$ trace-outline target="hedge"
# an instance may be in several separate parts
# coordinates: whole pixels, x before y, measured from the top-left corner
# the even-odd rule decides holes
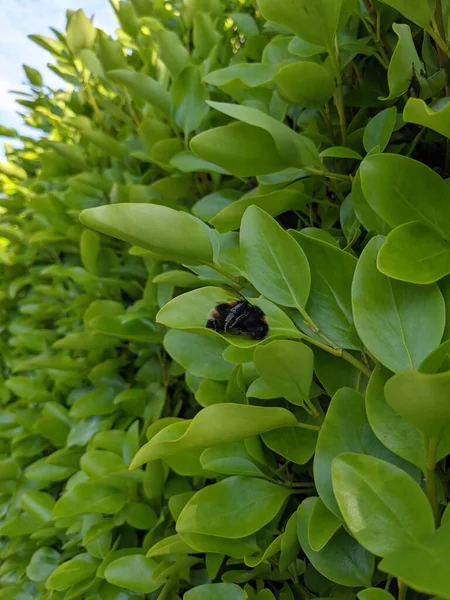
[[[30,37],[50,54],[50,69],[61,78],[61,90],[48,87],[34,67],[24,66],[30,88],[17,99],[29,137],[3,125],[0,134],[12,138],[0,167],[0,342],[2,362],[0,393],[0,600],[308,600],[319,597],[340,600],[412,600],[427,596],[450,600],[449,454],[450,450],[450,185],[450,93],[450,3],[445,0],[111,0],[119,25],[112,39],[81,11],[67,13],[67,31]]]

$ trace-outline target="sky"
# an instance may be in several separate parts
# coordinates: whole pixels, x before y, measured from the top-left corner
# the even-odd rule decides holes
[[[45,67],[51,59],[51,55],[26,37],[31,34],[37,34],[54,37],[49,27],[53,27],[60,31],[65,31],[67,9],[77,10],[81,7],[90,18],[94,14],[94,25],[112,34],[117,26],[117,21],[108,0],[0,0],[0,124],[17,129],[23,133],[27,131],[21,125],[21,120],[16,113],[19,105],[15,104],[13,95],[8,92],[12,90],[26,90],[26,78],[21,64],[26,64],[39,70],[44,78],[44,83],[52,86],[64,88],[67,84]],[[4,152],[0,137],[0,155]]]

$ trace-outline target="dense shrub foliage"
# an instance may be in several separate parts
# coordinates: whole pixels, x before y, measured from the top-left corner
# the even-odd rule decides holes
[[[46,87],[39,72],[25,66],[30,91],[18,99],[24,120],[39,136],[20,136],[5,124],[0,133],[14,139],[0,168],[0,302],[2,371],[0,425],[0,600],[35,600],[308,600],[315,597],[343,600],[390,600],[430,596],[450,600],[450,528],[448,455],[450,451],[450,185],[450,107],[445,101],[450,74],[449,0],[127,0],[111,0],[119,22],[115,40],[96,28],[83,12],[68,13],[66,32],[31,38],[50,53],[50,68],[62,78],[62,91]],[[216,304],[235,300],[238,291],[266,313],[270,332],[264,340],[206,329],[208,314]]]

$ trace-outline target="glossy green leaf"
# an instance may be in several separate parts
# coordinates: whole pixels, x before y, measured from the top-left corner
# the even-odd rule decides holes
[[[409,423],[421,431],[427,436],[439,440],[442,436],[446,427],[450,422],[450,406],[448,402],[448,391],[450,384],[450,372],[427,374],[412,370],[399,373],[390,379],[385,386],[385,394],[388,404]]]
[[[448,104],[446,104],[438,110],[433,109],[422,100],[417,98],[409,98],[405,106],[403,113],[403,118],[406,123],[414,123],[426,127],[438,132],[448,138],[450,138],[450,108]]]
[[[352,303],[356,329],[361,339],[370,352],[385,366],[394,372],[417,367],[430,352],[439,345],[443,332],[445,317],[442,295],[436,285],[422,286],[392,280],[379,272],[376,266],[378,252],[385,239],[379,236],[370,241],[363,252],[356,268],[352,289]]]
[[[138,204],[118,204],[85,210],[80,218],[84,224],[103,233],[152,251],[169,259],[194,265],[212,261],[212,247],[208,235],[198,222],[185,213],[162,206]]]
[[[318,552],[322,550],[342,525],[342,521],[331,512],[328,509],[319,497],[315,503],[311,512],[308,524],[308,541],[313,551]]]
[[[421,540],[434,531],[434,519],[430,504],[424,492],[414,480],[401,469],[396,466],[375,457],[349,453],[345,453],[334,459],[332,465],[332,475],[334,492],[345,521],[352,535],[367,549],[377,555],[384,557],[399,550],[404,545]]]
[[[279,567],[281,572],[285,571],[296,559],[300,551],[300,547],[297,534],[297,516],[295,511],[290,517],[286,525],[281,541],[281,548],[279,562]]]
[[[167,29],[159,27],[155,36],[158,42],[160,58],[165,64],[173,76],[176,77],[180,74],[187,65],[189,60],[189,54],[182,41],[176,33]]]
[[[166,115],[170,114],[170,95],[157,81],[143,74],[124,69],[116,69],[108,71],[108,77],[117,84],[123,85],[127,88],[134,94],[152,105]]]
[[[79,483],[65,492],[56,503],[53,510],[53,518],[62,518],[87,513],[95,513],[114,514],[122,509],[127,499],[125,490],[94,482]]]
[[[131,468],[135,468],[149,461],[190,449],[214,446],[223,443],[246,439],[255,435],[281,427],[296,424],[296,418],[292,413],[282,408],[269,408],[229,403],[231,404],[214,404],[202,410],[190,421],[182,421],[170,425],[157,434],[145,445],[139,450],[132,463]]]
[[[427,0],[415,0],[411,1],[407,0],[381,0],[386,4],[399,11],[404,16],[418,25],[425,28],[429,26],[432,19],[432,14]]]
[[[296,464],[305,464],[310,460],[314,453],[317,440],[317,431],[300,426],[298,427],[285,427],[262,434],[262,438],[266,446],[290,461]]]
[[[206,553],[224,554],[237,559],[242,559],[246,556],[257,552],[259,549],[256,543],[256,539],[254,535],[248,536],[241,539],[232,539],[214,535],[209,535],[190,532],[182,532],[179,536],[197,552]]]
[[[361,179],[364,195],[370,205],[387,224],[393,228],[408,222],[419,221],[441,234],[445,239],[449,234],[441,221],[450,213],[450,203],[444,200],[447,196],[447,189],[443,180],[434,170],[421,163],[410,158],[398,155],[384,154],[377,154],[366,158],[361,165]]]
[[[412,222],[397,227],[387,236],[386,241],[380,250],[377,261],[378,269],[386,275],[395,279],[420,284],[427,284],[436,282],[450,272],[450,243],[444,239],[441,235],[427,225],[419,222]]]
[[[397,117],[397,111],[395,107],[392,107],[380,112],[372,119],[371,119],[364,132],[363,142],[366,152],[372,151],[375,149],[379,152],[383,152],[388,144],[395,126]]]
[[[300,544],[307,557],[317,571],[336,584],[352,587],[370,586],[374,565],[374,557],[361,546],[358,542],[342,529],[338,531],[321,551],[315,552],[311,547],[308,540],[308,526],[314,507],[319,498],[306,498],[299,507],[297,513],[297,531]]]
[[[301,246],[307,257],[311,272],[311,290],[305,310],[314,322],[335,344],[348,349],[359,349],[360,344],[353,323],[351,300],[351,287],[357,262],[352,255],[318,239],[298,232],[291,232],[294,238]]]
[[[328,70],[320,64],[313,62],[303,61],[286,65],[279,70],[274,79],[281,97],[288,102],[309,108],[322,108],[330,99],[333,95],[335,88],[335,84],[334,79]],[[300,80],[302,85],[297,85]]]
[[[377,365],[372,374],[366,392],[366,405],[367,417],[374,433],[383,445],[397,455],[415,465],[425,472],[426,450],[423,436],[418,429],[406,421],[390,406],[386,400],[384,389],[386,383],[393,374],[386,369]]]
[[[201,133],[191,140],[190,147],[195,155],[204,160],[219,166],[227,172],[242,177],[267,174],[277,172],[290,166],[289,162],[283,159],[277,149],[274,141],[270,134],[260,128],[242,123],[234,123],[228,126],[218,127]]]
[[[446,599],[450,598],[450,579],[447,567],[447,559],[450,553],[449,540],[450,527],[448,523],[441,527],[433,534],[421,542],[407,545],[386,557],[381,561],[379,567],[383,572],[387,572],[399,578],[409,586],[428,595],[434,595]]]
[[[61,591],[65,590],[91,576],[95,572],[99,562],[86,553],[77,555],[73,558],[62,563],[56,569],[52,571],[45,584],[47,589]]]
[[[258,5],[261,12],[266,19],[282,25],[309,43],[327,47],[331,47],[340,21],[340,11],[343,4],[341,0],[337,2],[330,0],[319,0],[315,2],[311,0],[300,0],[295,6],[287,0],[258,0]]]
[[[383,100],[393,100],[408,91],[414,72],[420,72],[423,67],[417,52],[409,25],[394,23],[393,30],[399,38],[389,64],[388,75],[389,95]],[[425,0],[419,0],[419,3],[426,4]],[[407,0],[403,4],[410,4]]]
[[[302,135],[298,134],[279,121],[263,112],[247,106],[209,101],[208,104],[216,110],[221,112],[248,125],[260,128],[268,133],[272,139],[280,156],[288,164],[285,166],[294,166],[298,168],[319,164],[319,158],[317,149],[310,139]]]
[[[304,208],[307,203],[310,202],[310,197],[305,194],[300,190],[288,188],[265,194],[258,195],[252,194],[245,195],[241,198],[229,203],[216,214],[209,221],[220,233],[237,229],[239,228],[244,214],[247,208],[253,205],[260,208],[273,217],[283,213]]]
[[[309,264],[303,251],[293,238],[278,225],[269,215],[257,207],[251,206],[246,210],[241,223],[240,239],[243,258],[247,275],[252,284],[263,294],[271,300],[285,306],[296,307],[303,310],[308,300],[311,282]]]
[[[231,443],[221,444],[207,449],[203,451],[200,457],[201,464],[204,469],[210,471],[224,475],[236,475],[264,477],[264,473],[261,470],[255,463],[253,459],[246,449],[244,442],[229,442]]]
[[[189,66],[180,73],[171,86],[171,95],[173,115],[175,122],[186,134],[198,128],[209,111],[206,101],[208,98],[206,87],[202,85],[200,72],[198,68],[194,66]]]
[[[354,179],[352,187],[352,202],[356,217],[357,217],[360,222],[368,231],[372,230],[380,234],[385,235],[390,231],[390,229],[386,222],[378,216],[377,212],[370,206],[363,192],[361,180],[361,169],[359,169]]]
[[[164,346],[169,355],[191,373],[199,377],[205,377],[216,380],[227,380],[231,374],[233,367],[222,358],[222,354],[227,345],[226,342],[218,337],[203,336],[198,334],[185,331],[169,331],[164,338]]]
[[[89,19],[81,9],[73,13],[69,21],[67,31],[67,44],[71,52],[76,55],[80,53],[81,50],[91,48],[95,42],[96,34],[96,30]]]
[[[109,563],[105,571],[105,577],[108,582],[123,588],[142,594],[148,594],[156,590],[163,585],[164,580],[158,580],[156,574],[157,562],[140,554],[129,555],[121,557]]]
[[[256,368],[261,378],[282,397],[299,406],[307,406],[311,409],[309,398],[313,375],[313,353],[311,349],[302,343],[284,340],[278,340],[256,348],[254,354],[254,360]]]
[[[357,594],[357,598],[360,600],[393,600],[394,597],[387,591],[381,588],[368,588],[362,591]]]
[[[177,531],[182,535],[187,532],[197,533],[234,539],[242,538],[256,532],[273,519],[286,501],[290,494],[289,490],[264,480],[239,476],[230,477],[219,483],[208,486],[198,492],[190,499],[177,520]]]
[[[416,477],[418,472],[416,468],[391,453],[377,438],[372,431],[368,421],[365,409],[363,396],[359,393],[344,387],[336,393],[331,402],[319,434],[314,461],[314,474],[316,488],[326,507],[337,516],[341,518],[341,513],[334,494],[331,475],[331,465],[335,457],[345,452],[353,452],[377,457],[399,466]]]
[[[27,575],[32,581],[39,582],[45,582],[58,565],[60,555],[56,550],[48,547],[43,547],[36,550],[31,558],[26,570]]]
[[[256,87],[265,85],[270,83],[277,73],[278,69],[275,65],[255,63],[239,63],[211,72],[204,77],[203,81],[213,86],[221,87],[230,84],[234,86],[250,87]]]

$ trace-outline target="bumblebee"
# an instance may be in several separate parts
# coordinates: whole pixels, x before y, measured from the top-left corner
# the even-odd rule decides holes
[[[234,333],[245,335],[255,340],[262,340],[267,336],[269,328],[265,313],[258,307],[253,305],[242,295],[240,300],[235,300],[225,303],[219,303],[212,309],[207,320],[206,327],[217,332]]]

